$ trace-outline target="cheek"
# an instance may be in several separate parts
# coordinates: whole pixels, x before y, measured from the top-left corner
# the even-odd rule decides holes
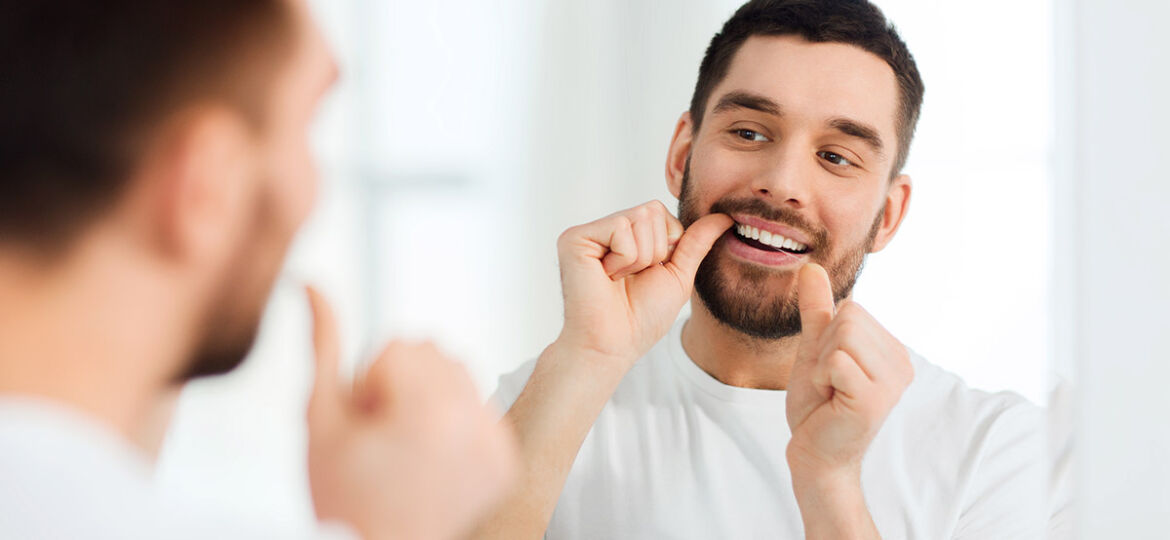
[[[692,190],[705,207],[728,195],[739,196],[750,194],[752,178],[759,173],[755,161],[719,148],[711,148],[714,144],[701,148],[696,148],[692,156],[691,165],[691,174]]]
[[[834,250],[838,255],[841,250],[853,249],[862,242],[866,240],[872,228],[875,219],[883,205],[873,203],[869,197],[859,197],[840,194],[833,197],[819,199],[823,202],[818,210],[823,226],[828,230],[834,246]]]
[[[314,204],[318,188],[318,172],[305,137],[290,137],[285,139],[274,154],[269,179],[272,196],[277,202],[277,210],[281,224],[288,230],[294,230],[306,219]]]

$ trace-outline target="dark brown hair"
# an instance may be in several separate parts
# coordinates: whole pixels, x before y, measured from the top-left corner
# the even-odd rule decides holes
[[[146,145],[171,115],[197,102],[224,104],[238,109],[251,122],[259,125],[277,68],[288,56],[293,30],[291,9],[281,0],[0,0],[0,246],[17,245],[39,252],[58,252],[93,220],[118,201]]]
[[[834,42],[854,45],[883,59],[893,69],[900,91],[900,100],[897,122],[898,149],[891,174],[896,175],[905,164],[923,99],[924,86],[913,57],[895,29],[876,6],[864,0],[751,0],[739,8],[712,39],[701,64],[690,107],[694,130],[698,131],[708,101],[713,90],[726,76],[734,55],[750,36],[797,35],[810,42]]]

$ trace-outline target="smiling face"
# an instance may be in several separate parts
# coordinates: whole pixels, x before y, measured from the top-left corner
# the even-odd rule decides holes
[[[696,292],[713,316],[732,328],[755,338],[776,339],[799,334],[800,328],[796,281],[797,269],[812,261],[828,269],[838,301],[849,295],[866,254],[880,250],[892,239],[906,210],[910,194],[909,177],[891,175],[897,153],[897,119],[899,91],[892,68],[880,58],[860,48],[840,43],[813,43],[796,36],[753,36],[744,42],[723,79],[711,92],[699,130],[693,129],[689,113],[684,115],[674,135],[667,167],[669,187],[680,200],[680,218],[686,226],[702,215],[716,212],[729,214],[737,223],[713,248],[696,274]]]

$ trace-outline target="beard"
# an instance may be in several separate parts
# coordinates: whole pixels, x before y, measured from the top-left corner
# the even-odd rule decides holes
[[[227,374],[240,366],[253,348],[268,299],[281,269],[289,241],[267,241],[281,236],[271,225],[276,221],[267,198],[261,197],[261,201],[245,234],[241,235],[229,267],[223,272],[206,305],[194,350],[187,364],[175,379],[178,384],[198,378]]]
[[[723,325],[750,337],[765,340],[777,340],[799,335],[802,330],[794,271],[787,290],[781,290],[769,281],[781,273],[766,267],[734,261],[720,248],[729,239],[725,237],[717,241],[696,272],[695,290],[706,309]],[[830,278],[835,302],[839,302],[850,295],[880,228],[884,210],[879,211],[866,238],[857,245],[851,246],[836,257],[832,257],[832,239],[824,227],[817,227],[795,211],[784,207],[775,207],[758,198],[728,198],[717,200],[706,213],[739,213],[756,216],[777,223],[782,223],[809,234],[810,260],[825,268]],[[688,157],[684,172],[679,202],[679,219],[686,228],[701,216],[690,175],[690,161]]]

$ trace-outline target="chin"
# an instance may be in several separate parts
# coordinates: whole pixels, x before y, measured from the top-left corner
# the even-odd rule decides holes
[[[728,258],[715,256],[704,260],[696,276],[695,289],[706,310],[724,326],[756,339],[776,340],[800,334],[799,310],[794,290],[795,273],[735,261]]]
[[[236,284],[222,287],[216,301],[211,307],[189,361],[179,380],[183,382],[198,378],[228,374],[240,366],[251,352],[258,337],[262,319],[275,281],[275,271],[270,278],[250,280],[257,285],[249,287],[240,285],[240,280],[227,280],[226,283]]]
[[[179,378],[179,382],[184,383],[194,379],[228,374],[238,368],[245,360],[253,348],[259,331],[259,318],[246,329],[242,329],[212,338],[205,339],[203,345],[192,358],[186,370]],[[212,327],[211,333],[219,333]]]

